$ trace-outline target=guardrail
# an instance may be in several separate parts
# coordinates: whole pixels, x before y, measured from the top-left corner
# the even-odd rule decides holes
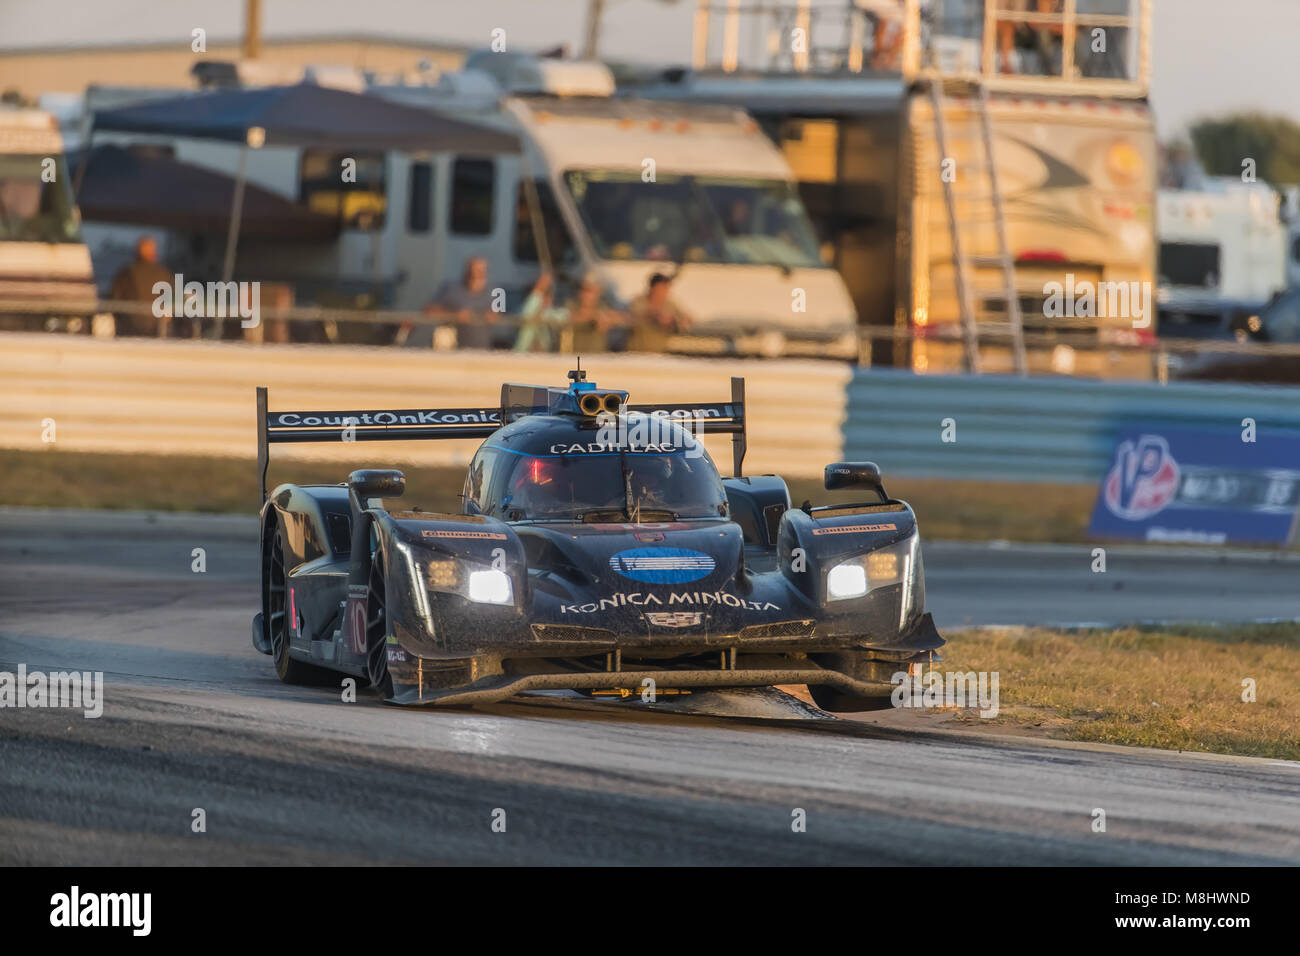
[[[1115,435],[1125,423],[1176,424],[1241,429],[1242,418],[1254,419],[1261,442],[1276,433],[1300,435],[1300,388],[1188,383],[1159,384],[1044,377],[922,375],[813,360],[714,359],[640,354],[604,354],[583,360],[594,381],[629,389],[637,402],[725,399],[730,375],[745,375],[750,416],[747,472],[818,477],[827,462],[843,459],[874,459],[890,475],[1007,481],[1094,482],[1108,469]],[[45,420],[54,420],[57,449],[126,453],[138,452],[255,457],[255,385],[269,385],[272,408],[456,407],[497,400],[502,381],[561,383],[572,361],[565,356],[469,350],[455,352],[329,345],[284,345],[180,340],[112,339],[37,333],[0,333],[0,447],[38,449],[51,447],[42,440]],[[473,452],[474,442],[399,443],[381,450],[384,460],[417,464],[462,464]],[[276,449],[280,456],[378,462],[376,449],[313,444]],[[728,461],[725,442],[705,441],[720,462]]]

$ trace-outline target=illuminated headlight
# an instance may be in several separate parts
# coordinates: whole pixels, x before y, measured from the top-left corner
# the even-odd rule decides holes
[[[497,569],[471,571],[468,577],[468,597],[472,602],[494,604],[511,604],[513,597],[511,578],[504,571]]]
[[[832,601],[853,598],[865,595],[868,589],[867,571],[858,560],[839,564],[831,568],[827,576],[827,600]]]
[[[842,562],[832,567],[826,576],[826,601],[830,602],[863,597],[869,593],[881,588],[901,585],[900,604],[900,627],[905,625],[915,614],[923,600],[919,534],[914,534],[891,545]]]

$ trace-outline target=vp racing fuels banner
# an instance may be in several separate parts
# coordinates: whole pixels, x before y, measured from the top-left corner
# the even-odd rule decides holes
[[[1252,424],[1239,429],[1182,428],[1161,426],[1127,427],[1119,434],[1109,469],[1100,486],[1089,529],[1093,536],[1163,542],[1222,544],[1234,542],[1285,545],[1293,536],[1300,496],[1300,437],[1257,431]]]

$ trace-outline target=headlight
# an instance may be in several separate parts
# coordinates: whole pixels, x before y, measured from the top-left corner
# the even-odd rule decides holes
[[[496,569],[471,571],[468,577],[468,597],[472,602],[494,604],[512,604],[513,596],[511,579],[504,571]]]
[[[831,568],[827,576],[827,600],[832,601],[853,598],[865,595],[868,589],[867,571],[858,560],[839,564]]]
[[[915,533],[891,545],[842,562],[832,567],[826,576],[826,602],[831,602],[862,597],[872,591],[885,587],[901,585],[900,605],[900,626],[904,626],[914,614],[920,599],[920,559],[919,534]]]

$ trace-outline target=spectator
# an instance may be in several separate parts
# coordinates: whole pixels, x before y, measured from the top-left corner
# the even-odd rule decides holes
[[[874,21],[870,67],[875,70],[894,71],[900,69],[904,32],[905,0],[857,0],[857,6]]]
[[[517,352],[544,351],[554,351],[559,343],[560,332],[567,317],[567,310],[553,305],[554,295],[554,282],[550,273],[542,272],[521,309],[522,324],[513,347]]]
[[[684,332],[690,328],[692,321],[670,298],[672,279],[661,273],[655,273],[650,278],[647,292],[633,301],[629,308],[631,331],[628,344],[628,351],[639,352],[666,352],[672,335]]]
[[[584,278],[575,295],[567,305],[566,316],[572,336],[570,350],[578,354],[588,354],[608,350],[607,334],[610,328],[622,324],[622,318],[605,304],[602,287],[595,274],[588,274]]]
[[[451,317],[459,326],[458,343],[461,348],[490,348],[492,343],[492,325],[497,324],[498,314],[492,307],[494,292],[488,286],[488,270],[486,258],[474,257],[467,261],[462,278],[459,282],[445,281],[423,311],[430,317]],[[433,328],[426,326],[414,331],[411,323],[405,323],[399,334],[399,344],[418,347],[432,347]]]
[[[752,232],[752,215],[749,203],[743,198],[736,198],[728,205],[727,218],[723,224],[724,232],[727,236],[749,236]]]
[[[169,305],[165,315],[156,318],[153,312],[153,304],[158,297],[153,290],[156,283],[165,283],[170,291],[173,287],[174,278],[170,271],[159,262],[156,240],[144,235],[137,242],[135,260],[118,272],[113,281],[110,294],[111,300],[146,304],[150,307],[146,311],[118,313],[115,317],[116,336],[165,336],[170,323],[172,310]]]
[[[1060,75],[1062,68],[1062,50],[1063,24],[1032,20],[1023,22],[999,19],[997,23],[997,35],[1002,74],[1035,73],[1039,75]],[[1062,12],[1060,0],[1012,0],[1001,9],[1013,12],[1027,13],[1031,12],[1057,14]],[[1030,62],[1036,59],[1038,64]]]

